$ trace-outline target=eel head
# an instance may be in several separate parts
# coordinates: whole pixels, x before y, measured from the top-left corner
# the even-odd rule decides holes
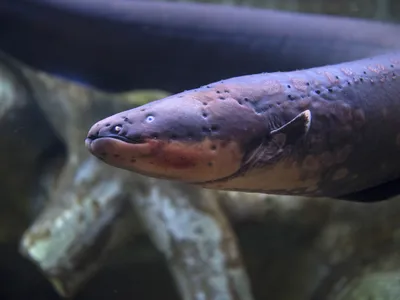
[[[249,169],[259,167],[261,162],[266,162],[280,153],[293,136],[303,135],[308,129],[310,117],[309,111],[298,115],[289,122],[283,122],[281,127],[272,128],[267,115],[256,113],[250,104],[245,105],[232,96],[222,100],[215,97],[215,92],[205,88],[185,92],[164,98],[127,111],[121,112],[104,119],[93,125],[86,138],[86,145],[91,153],[109,165],[152,177],[182,181],[204,186],[208,183],[218,181],[229,181],[231,177],[244,176]]]

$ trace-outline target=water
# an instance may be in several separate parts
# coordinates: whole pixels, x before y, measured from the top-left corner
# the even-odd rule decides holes
[[[76,299],[178,299],[179,295],[192,295],[186,299],[233,299],[232,294],[238,295],[235,299],[250,299],[250,288],[254,299],[369,299],[396,299],[400,297],[397,286],[400,262],[397,256],[399,204],[396,200],[367,205],[340,201],[205,191],[150,179],[108,166],[91,156],[85,147],[84,140],[91,125],[99,119],[185,89],[190,89],[220,79],[246,74],[302,67],[295,60],[279,64],[272,50],[259,51],[266,41],[256,40],[249,44],[246,36],[207,35],[200,41],[192,38],[198,33],[194,27],[169,40],[163,39],[173,31],[155,37],[148,24],[137,25],[78,15],[70,18],[65,9],[53,10],[50,3],[37,6],[21,1],[4,0],[0,5],[0,143],[1,187],[0,230],[0,299],[21,299],[31,298],[49,300],[74,295]],[[271,1],[237,1],[237,4],[296,11],[396,21],[400,20],[400,0],[362,3],[358,1]],[[295,51],[279,36],[274,47]],[[122,19],[130,14],[128,9],[121,9],[118,14]],[[246,31],[245,24],[234,24],[241,33]],[[198,27],[212,22],[205,17]],[[229,47],[224,46],[225,38],[232,39]],[[211,1],[232,5],[234,1]],[[321,56],[328,62],[337,58]],[[175,218],[162,218],[167,212]],[[213,228],[213,235],[203,228]],[[176,224],[180,224],[182,230],[177,232]],[[170,210],[171,205],[179,214]]]

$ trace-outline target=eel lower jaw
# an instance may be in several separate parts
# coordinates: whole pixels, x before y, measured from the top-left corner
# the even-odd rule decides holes
[[[206,139],[200,142],[195,141],[166,140],[143,137],[144,141],[140,139],[126,139],[122,137],[116,138],[112,136],[97,137],[95,138],[88,136],[86,140],[86,146],[91,153],[105,163],[115,167],[156,178],[182,181],[190,184],[203,185],[203,182],[227,177],[239,170],[243,154],[239,145],[235,142],[230,141]]]

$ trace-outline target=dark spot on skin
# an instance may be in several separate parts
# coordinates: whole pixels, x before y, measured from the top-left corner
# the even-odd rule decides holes
[[[105,152],[100,153],[101,156],[107,156],[107,153]]]
[[[115,154],[113,155],[115,158],[119,158],[121,156],[119,154]]]
[[[293,96],[289,94],[288,97],[289,100],[294,100],[297,99]]]
[[[291,86],[289,85],[287,85],[287,88],[291,88]]]
[[[217,89],[216,93],[219,94],[222,92],[218,90]]]
[[[112,124],[108,123],[104,126],[108,127]]]
[[[144,112],[146,109],[144,108],[143,107],[140,111]]]
[[[333,91],[333,89],[332,88],[328,88],[328,90],[331,94]]]
[[[136,161],[137,160],[133,158],[129,161],[132,163],[135,163]]]
[[[210,167],[214,164],[212,162],[208,162],[208,166]]]
[[[241,100],[237,100],[237,101],[239,105],[243,105],[242,101]]]
[[[218,131],[219,129],[218,125],[212,125],[211,127],[211,131]]]
[[[362,73],[367,74],[367,72],[365,71]]]
[[[208,114],[207,116],[207,113],[203,112],[205,113],[202,113],[203,118],[207,118]]]
[[[394,68],[394,65],[392,64],[389,66],[392,68]]]
[[[217,149],[216,145],[211,145],[210,149],[211,147],[211,150],[216,150]]]
[[[202,129],[203,133],[209,133],[210,131],[210,129],[206,127],[203,127]]]
[[[346,82],[348,83],[346,84],[351,85],[351,82],[349,81]]]
[[[308,86],[310,86],[310,83],[308,82],[305,84]]]
[[[210,88],[209,84],[208,86],[207,84],[206,88]]]
[[[244,101],[248,102],[250,100],[246,97],[245,96]]]
[[[314,91],[317,93],[315,94],[320,94],[322,92],[319,90]]]
[[[127,122],[128,124],[132,124],[134,123],[130,121],[129,118],[125,117],[123,117],[124,122]]]
[[[207,104],[207,102],[203,102],[203,105],[206,106]]]
[[[339,80],[339,76],[335,76],[335,78]]]
[[[225,93],[229,93],[229,90],[224,90]]]
[[[360,78],[360,82],[363,82],[363,78]]]
[[[225,100],[225,97],[220,96],[219,99],[221,100]]]

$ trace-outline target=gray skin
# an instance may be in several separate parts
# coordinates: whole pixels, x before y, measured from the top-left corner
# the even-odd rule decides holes
[[[100,121],[91,128],[88,135],[87,146],[92,153],[111,165],[155,177],[184,181],[208,188],[277,194],[338,197],[398,178],[400,174],[400,119],[396,116],[400,115],[400,52],[347,63],[299,71],[251,75],[233,78],[171,96],[144,106],[120,113]],[[200,164],[197,156],[193,157],[188,154],[193,145],[203,145],[207,141],[211,141],[215,155],[210,161],[209,170]],[[137,146],[143,147],[155,140],[163,146],[154,146],[155,151],[146,152],[144,156],[137,151]],[[185,157],[188,162],[183,166],[171,162],[175,157]],[[170,141],[184,145],[172,154],[169,148]],[[187,168],[199,177],[188,177]],[[204,148],[201,153],[206,157],[211,150]],[[157,157],[160,153],[167,158],[161,162]],[[154,159],[151,164],[144,164],[145,159]],[[222,145],[233,144],[229,151]],[[232,160],[226,159],[233,150]],[[223,175],[221,170],[231,170]]]
[[[311,81],[312,77],[320,77],[321,86],[311,85],[302,99],[300,89],[284,86],[290,79],[286,73],[269,75],[283,88],[277,94],[261,96],[266,85],[254,83],[263,75],[256,75],[228,80],[230,92],[225,103],[230,103],[229,114],[209,114],[209,120],[221,121],[219,137],[213,140],[215,144],[232,139],[236,142],[238,158],[232,165],[240,165],[236,171],[228,176],[251,175],[239,189],[290,194],[309,194],[353,198],[346,195],[398,177],[396,137],[398,88],[396,54],[378,57],[372,61],[357,59],[400,50],[399,27],[391,24],[331,17],[219,6],[149,2],[127,2],[121,7],[104,0],[75,2],[43,0],[33,2],[22,0],[14,1],[4,0],[0,12],[0,47],[33,66],[60,74],[67,75],[74,72],[87,82],[103,89],[119,90],[146,87],[163,88],[173,92],[222,78],[258,72],[297,69],[327,64],[334,64],[322,69],[339,76],[339,84],[329,75],[315,74],[310,69],[297,74],[304,81]],[[158,113],[157,106],[164,107],[160,115],[169,117],[162,121],[157,116],[158,127],[124,127],[124,132],[134,132],[136,143],[139,131],[145,137],[149,128],[160,130],[160,140],[167,144],[175,134],[184,146],[188,138],[178,135],[184,131],[184,125],[194,128],[203,121],[199,109],[175,124],[180,112],[193,108],[193,103],[170,108],[162,100],[147,106]],[[271,164],[279,162],[283,152],[285,161],[292,159],[291,165],[300,164],[297,168],[303,175],[294,180],[287,180],[288,186],[278,189],[270,185]],[[301,134],[308,122],[302,117],[284,129],[283,133],[293,138],[293,131],[301,135],[288,140],[293,144],[282,144],[282,132],[271,149],[268,143],[273,130],[308,109],[311,113],[310,130]],[[121,137],[98,126],[105,126],[108,122],[101,122],[90,132],[88,142],[101,136],[104,142]],[[233,182],[214,177],[207,185],[222,183],[218,188],[236,189],[243,183]],[[277,151],[276,144],[283,149],[272,160],[264,155],[272,151],[254,151],[259,146]],[[129,116],[130,122],[147,117],[136,110],[119,114]],[[335,64],[348,60],[352,65],[353,75]],[[184,98],[201,97],[206,88],[187,92]],[[213,103],[211,112],[220,111],[216,91],[213,97],[207,96]],[[238,100],[246,98],[246,93],[250,93],[250,102],[237,108]],[[373,200],[384,198],[388,188],[383,188]],[[310,180],[314,180],[305,188],[292,183]],[[191,132],[200,145],[202,140],[202,132]],[[31,39],[35,40],[36,48],[22,46]],[[248,169],[258,168],[266,172],[255,175]],[[73,27],[79,27],[78,34],[67,34]],[[252,135],[242,129],[253,128]],[[96,34],[106,29],[109,34]],[[59,36],[57,42],[48,37]],[[321,90],[321,95],[310,91]],[[351,83],[347,87],[344,77]],[[250,165],[248,157],[254,157]],[[159,176],[168,178],[168,173]],[[214,91],[210,86],[207,93]],[[172,103],[173,97],[166,100]]]

